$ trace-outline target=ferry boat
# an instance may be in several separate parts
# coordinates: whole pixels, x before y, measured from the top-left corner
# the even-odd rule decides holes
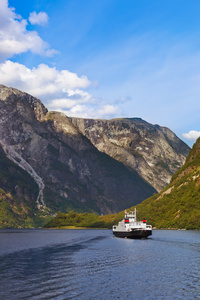
[[[116,237],[127,238],[134,238],[132,239],[141,238],[146,238],[151,235],[152,235],[152,226],[146,224],[146,220],[144,218],[143,221],[137,221],[136,218],[136,207],[135,210],[130,212],[127,212],[125,209],[125,218],[116,225],[113,226],[113,233]]]

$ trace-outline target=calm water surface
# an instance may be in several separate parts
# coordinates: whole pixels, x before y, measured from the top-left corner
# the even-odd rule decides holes
[[[86,300],[111,299],[182,299],[200,299],[200,231],[153,231],[152,237],[145,240],[120,239],[113,236],[111,230],[0,230],[0,300],[45,299],[82,299]]]

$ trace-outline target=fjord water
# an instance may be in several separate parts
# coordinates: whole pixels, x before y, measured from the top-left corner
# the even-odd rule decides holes
[[[113,236],[111,230],[0,230],[0,299],[8,300],[17,299],[82,299],[86,300],[103,299],[200,299],[200,231],[154,230],[152,237],[142,240],[120,239]]]

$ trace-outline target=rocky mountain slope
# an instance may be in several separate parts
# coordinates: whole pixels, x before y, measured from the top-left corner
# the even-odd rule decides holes
[[[196,229],[200,229],[200,138],[199,138],[190,152],[183,167],[176,172],[172,177],[170,184],[162,191],[158,194],[144,201],[140,204],[137,207],[139,217],[146,217],[149,223],[158,228],[177,228]]]
[[[184,165],[172,176],[170,184],[158,194],[156,194],[136,206],[137,212],[137,220],[147,219],[147,223],[152,225],[157,228],[178,229],[196,229],[200,230],[200,137],[193,147],[188,156]],[[70,214],[59,214],[46,225],[46,227],[71,226],[78,226],[108,228],[122,220],[124,216],[124,211],[117,214],[103,216],[99,216],[76,214],[75,217]],[[134,210],[135,207],[132,207],[127,210]]]
[[[72,118],[71,119],[74,125],[78,127],[83,134],[93,143],[98,150],[107,154],[127,166],[136,171],[152,185],[157,191],[161,191],[170,181],[171,177],[183,164],[189,152],[190,148],[182,141],[168,128],[150,124],[139,118],[127,119],[99,120]]]
[[[39,100],[16,89],[10,88],[0,85],[0,146],[7,160],[17,168],[26,173],[27,178],[31,180],[30,186],[27,190],[31,189],[32,183],[34,181],[34,192],[30,193],[29,199],[23,196],[29,192],[24,192],[17,194],[14,181],[12,186],[13,198],[16,194],[18,204],[13,212],[21,218],[20,212],[26,203],[27,210],[23,218],[31,217],[31,213],[37,214],[42,211],[52,212],[73,210],[80,211],[91,211],[102,213],[118,212],[126,207],[139,203],[154,193],[155,189],[141,177],[138,173],[112,158],[106,154],[99,151],[64,114],[55,112],[49,112]],[[0,179],[0,186],[7,194],[6,186],[9,182],[10,178],[9,173],[4,179],[4,185]],[[4,197],[4,203],[9,199]]]
[[[33,223],[30,219],[34,218],[35,206],[35,199],[37,199],[38,191],[38,187],[36,183],[30,175],[25,171],[7,158],[2,147],[0,147],[0,228],[19,227],[27,223]]]

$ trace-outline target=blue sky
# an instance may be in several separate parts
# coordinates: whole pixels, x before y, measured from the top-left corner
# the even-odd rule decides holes
[[[0,5],[0,83],[15,87],[30,93],[42,100],[49,110],[56,110],[63,111],[69,116],[96,118],[135,117],[140,117],[151,123],[168,127],[191,146],[200,133],[199,117],[200,105],[200,1],[196,0],[187,1],[179,0],[99,0],[48,0],[11,1],[1,0]]]

